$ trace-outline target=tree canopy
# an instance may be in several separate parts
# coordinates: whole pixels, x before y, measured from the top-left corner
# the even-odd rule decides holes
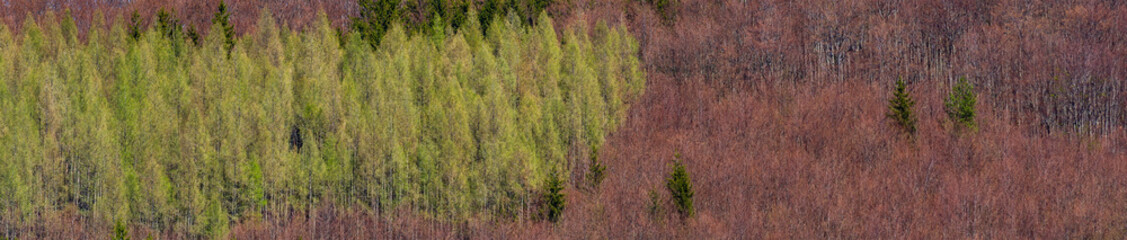
[[[144,28],[138,20],[114,22],[108,33],[92,31],[85,42],[73,41],[66,24],[28,20],[19,34],[0,26],[0,110],[0,203],[10,214],[2,214],[0,222],[35,222],[39,213],[73,205],[81,215],[107,223],[128,223],[159,229],[180,229],[202,236],[220,236],[230,222],[258,218],[271,213],[311,210],[326,201],[373,211],[411,210],[451,221],[473,215],[515,216],[536,198],[534,190],[542,189],[553,169],[562,169],[565,177],[574,162],[585,161],[587,153],[567,151],[601,144],[624,116],[625,105],[642,93],[645,81],[636,58],[638,46],[622,26],[600,28],[590,35],[583,29],[567,29],[561,41],[546,14],[538,15],[543,23],[531,28],[516,17],[494,18],[484,31],[478,21],[466,21],[465,31],[443,31],[428,35],[413,35],[399,22],[389,24],[376,49],[367,45],[364,32],[337,33],[322,13],[318,24],[300,33],[281,28],[269,12],[262,13],[256,31],[236,37],[221,12],[208,33],[192,45],[172,15],[164,13],[156,28]]]

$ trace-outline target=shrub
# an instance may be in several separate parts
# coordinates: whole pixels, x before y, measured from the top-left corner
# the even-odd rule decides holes
[[[676,209],[682,218],[692,217],[694,213],[693,202],[693,197],[694,193],[692,189],[692,185],[690,177],[687,172],[679,153],[677,153],[672,163],[672,171],[669,178],[666,179],[666,185],[672,197]]]
[[[910,135],[914,134],[916,130],[916,123],[917,119],[912,110],[915,103],[914,101],[906,89],[905,83],[902,79],[897,81],[893,96],[889,101],[889,110],[888,117],[894,120],[898,126]]]
[[[562,191],[564,187],[564,182],[559,176],[558,172],[553,172],[548,178],[545,186],[546,188],[544,195],[543,195],[545,206],[544,212],[548,220],[552,222],[557,222],[566,206],[565,194]]]
[[[961,77],[952,89],[945,102],[945,108],[948,115],[953,122],[958,126],[973,130],[977,129],[975,121],[975,117],[976,97],[973,89],[973,85],[968,82],[965,77]]]

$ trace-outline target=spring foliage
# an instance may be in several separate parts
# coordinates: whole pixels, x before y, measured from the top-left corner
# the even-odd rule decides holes
[[[105,223],[121,223],[158,229],[183,229],[200,236],[217,237],[227,231],[229,223],[267,214],[309,210],[327,202],[378,212],[405,209],[442,219],[458,219],[482,213],[500,217],[516,216],[532,202],[554,168],[568,177],[570,149],[600,144],[623,118],[627,103],[642,93],[645,81],[636,58],[638,46],[622,27],[598,27],[591,36],[585,28],[568,28],[560,37],[546,15],[539,15],[542,23],[530,28],[515,17],[497,18],[483,31],[477,21],[466,21],[466,31],[443,31],[427,36],[409,36],[400,25],[391,25],[375,50],[357,32],[339,35],[348,39],[343,46],[323,13],[318,24],[300,33],[280,28],[269,12],[262,12],[255,32],[233,37],[228,25],[218,20],[196,46],[184,38],[165,37],[171,27],[145,28],[138,21],[116,22],[110,27],[91,27],[87,42],[67,40],[70,31],[56,23],[39,24],[29,18],[19,34],[0,26],[0,192],[1,222],[22,223],[36,222],[39,213],[74,205],[80,214]]]

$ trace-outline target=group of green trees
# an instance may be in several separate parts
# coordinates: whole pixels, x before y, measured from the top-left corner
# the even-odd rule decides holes
[[[445,30],[441,28],[433,28],[437,25],[448,26],[452,31],[457,31],[473,22],[477,25],[476,30],[487,31],[497,18],[509,17],[516,18],[526,25],[535,25],[539,17],[554,0],[485,0],[481,1],[467,0],[358,0],[359,16],[353,18],[351,25],[354,31],[359,32],[361,37],[374,47],[379,45],[383,36],[395,25],[403,26],[409,35],[417,33],[424,34],[431,34]]]
[[[95,22],[82,42],[72,21],[37,23],[29,18],[18,34],[0,25],[0,215],[0,223],[33,223],[44,213],[70,207],[100,223],[125,223],[211,236],[225,232],[230,222],[251,218],[268,218],[275,213],[302,212],[329,203],[365,211],[390,211],[404,208],[443,220],[485,215],[500,218],[517,216],[545,190],[566,182],[574,162],[596,158],[588,157],[621,122],[628,103],[643,92],[645,80],[637,58],[638,45],[623,27],[600,24],[591,32],[580,25],[558,33],[544,13],[533,27],[514,14],[492,19],[487,29],[476,21],[466,21],[459,31],[436,21],[430,34],[413,34],[394,21],[374,49],[359,31],[338,33],[322,14],[320,22],[303,33],[280,28],[267,10],[262,12],[256,31],[237,37],[221,19],[196,44],[167,27],[141,28],[137,21]]]
[[[960,131],[973,131],[977,130],[977,125],[975,120],[977,100],[973,85],[964,77],[961,76],[949,92],[947,97],[944,101],[944,109],[953,125],[954,128]],[[915,103],[914,99],[907,90],[906,83],[901,79],[895,82],[895,87],[889,102],[887,117],[893,120],[895,125],[910,136],[914,136],[917,130],[917,117],[913,110]]]

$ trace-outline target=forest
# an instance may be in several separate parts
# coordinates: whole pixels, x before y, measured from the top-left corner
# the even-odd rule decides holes
[[[323,13],[307,31],[295,32],[279,27],[269,11],[261,12],[256,32],[232,39],[222,32],[231,24],[217,21],[197,46],[164,11],[147,30],[119,18],[109,26],[96,21],[84,41],[78,40],[73,16],[61,16],[62,22],[25,21],[20,34],[0,27],[2,82],[0,97],[4,111],[1,149],[4,223],[36,223],[44,212],[71,211],[96,222],[135,224],[154,229],[217,237],[226,233],[230,222],[286,217],[333,203],[360,211],[391,212],[402,209],[440,220],[458,220],[484,213],[500,219],[517,217],[537,199],[530,193],[540,188],[550,174],[570,176],[571,165],[586,164],[586,158],[622,120],[628,102],[639,96],[645,84],[636,55],[638,45],[622,27],[570,28],[557,33],[547,15],[540,15],[540,24],[529,28],[515,16],[497,19],[484,31],[472,20],[459,32],[437,22],[431,31],[410,34],[400,25],[391,26],[375,50],[355,32],[338,36]]]
[[[361,239],[381,238],[410,239],[685,239],[931,239],[976,238],[1123,239],[1127,231],[1127,2],[1094,0],[808,0],[794,1],[624,0],[590,1],[577,0],[133,1],[9,0],[0,3],[0,216],[0,239],[80,238]]]

